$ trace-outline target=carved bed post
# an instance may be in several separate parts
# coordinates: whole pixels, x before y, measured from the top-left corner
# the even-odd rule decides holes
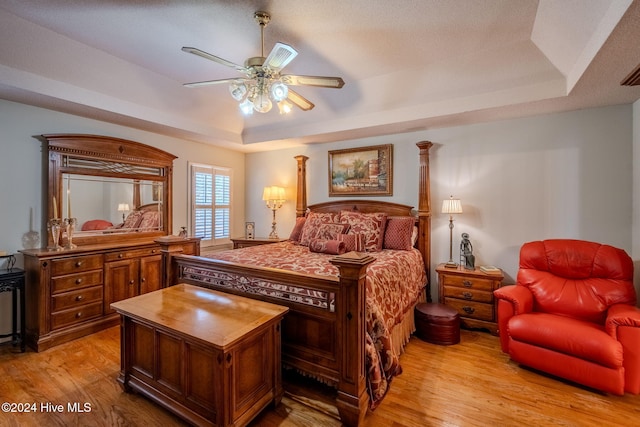
[[[329,261],[339,269],[340,287],[340,294],[337,300],[338,339],[340,348],[340,376],[338,384],[338,394],[336,403],[342,423],[348,426],[357,426],[361,424],[368,408],[369,398],[366,387],[365,370],[365,279],[367,266],[375,260],[372,256],[360,253],[352,252],[333,258]]]
[[[423,254],[423,256],[427,278],[427,301],[431,303],[430,268],[430,241],[431,219],[431,208],[429,166],[429,149],[432,147],[433,143],[429,141],[422,141],[415,144],[418,146],[420,154],[419,179],[419,189],[418,212],[419,228],[420,232],[418,246],[419,251]]]
[[[303,155],[299,155],[294,157],[297,161],[297,188],[296,211],[296,217],[301,217],[305,216],[307,207],[306,186],[306,162],[308,159],[308,157]]]

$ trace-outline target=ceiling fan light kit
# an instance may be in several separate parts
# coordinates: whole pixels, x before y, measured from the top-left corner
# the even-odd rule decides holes
[[[281,70],[297,56],[297,51],[289,45],[280,42],[276,43],[269,55],[264,58],[264,27],[270,22],[271,18],[267,12],[258,11],[254,13],[254,18],[261,28],[261,56],[248,58],[243,66],[239,65],[193,47],[182,47],[184,51],[235,69],[246,76],[242,78],[235,78],[186,83],[185,87],[194,87],[224,83],[229,83],[229,91],[234,100],[239,101],[239,107],[243,114],[249,115],[256,111],[262,113],[267,113],[272,109],[273,103],[277,103],[280,114],[288,114],[294,105],[305,111],[311,110],[315,105],[288,86],[310,86],[332,88],[338,89],[344,86],[344,80],[339,77],[313,76],[303,76],[280,74]]]

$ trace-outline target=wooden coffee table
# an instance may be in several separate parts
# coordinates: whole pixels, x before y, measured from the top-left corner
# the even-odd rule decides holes
[[[281,375],[281,339],[280,322],[289,308],[264,302],[184,284],[174,286],[110,304],[121,316],[121,370],[118,380],[125,390],[137,391],[195,425],[225,426],[246,424],[271,402],[279,403],[283,394]]]

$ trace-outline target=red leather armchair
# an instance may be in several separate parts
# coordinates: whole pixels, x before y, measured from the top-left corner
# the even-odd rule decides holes
[[[620,395],[626,392],[640,394],[640,309],[636,307],[636,295],[633,285],[633,263],[625,251],[606,245],[578,240],[546,240],[527,243],[522,246],[516,285],[505,286],[494,291],[498,306],[498,323],[501,347],[515,362],[599,390]]]

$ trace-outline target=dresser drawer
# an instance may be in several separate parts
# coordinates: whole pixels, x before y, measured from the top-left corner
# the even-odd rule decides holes
[[[102,302],[98,302],[89,304],[58,312],[51,315],[51,329],[53,330],[68,326],[101,316],[103,312],[102,310],[103,306]]]
[[[79,256],[71,258],[56,259],[51,261],[51,273],[52,277],[97,269],[101,269],[103,265],[103,258],[101,254],[95,255]]]
[[[441,280],[443,280],[443,286],[452,286],[465,288],[470,289],[488,291],[493,292],[493,285],[494,281],[487,279],[465,276],[447,275],[443,275]]]
[[[150,248],[138,249],[131,249],[114,252],[106,253],[105,256],[105,262],[115,261],[119,260],[142,257],[161,254],[160,247],[148,247]]]
[[[451,297],[470,301],[490,303],[493,302],[493,293],[489,291],[479,290],[473,288],[469,288],[449,286],[444,286],[444,297]]]
[[[464,317],[493,322],[494,320],[494,305],[490,304],[471,301],[462,300],[454,298],[445,298],[445,304],[455,308],[459,313],[461,317]]]
[[[72,290],[80,289],[92,286],[103,284],[103,269],[93,271],[53,278],[51,281],[51,293],[55,294]]]
[[[59,311],[76,307],[96,302],[103,302],[103,286],[100,285],[75,291],[58,294],[52,297],[52,306],[51,311],[54,313]]]

